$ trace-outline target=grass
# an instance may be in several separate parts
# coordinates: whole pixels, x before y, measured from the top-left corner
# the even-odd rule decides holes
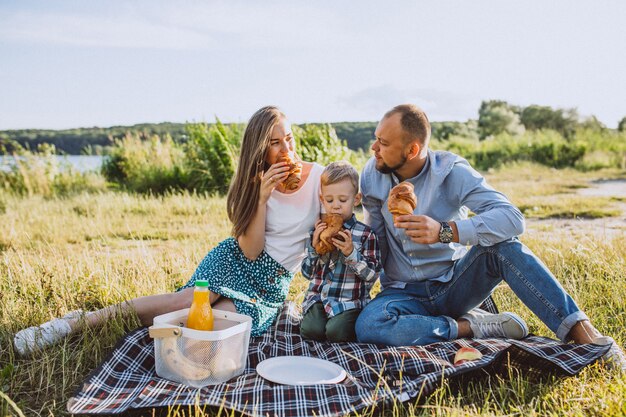
[[[504,193],[517,205],[527,218],[538,219],[561,218],[598,218],[619,216],[621,212],[619,205],[621,198],[585,196],[575,194],[577,190],[588,187],[590,182],[605,179],[623,178],[626,174],[623,170],[605,170],[587,173],[572,169],[555,170],[538,164],[526,163],[515,163],[503,169],[488,173],[486,176],[489,182],[498,190]]]
[[[171,291],[186,281],[204,255],[230,232],[224,198],[187,194],[169,194],[157,196],[105,192],[94,194],[80,194],[65,198],[22,197],[0,194],[0,360],[0,415],[64,416],[67,399],[83,380],[104,358],[123,334],[138,324],[133,318],[113,320],[107,326],[78,335],[32,359],[17,359],[11,343],[15,331],[80,308],[90,310],[138,296]],[[461,384],[444,380],[436,392],[418,402],[399,404],[385,410],[384,415],[403,416],[496,416],[590,415],[619,416],[626,414],[626,377],[615,375],[596,365],[587,368],[577,377],[562,379],[550,377],[534,380],[513,369],[508,377],[494,376]],[[577,235],[551,226],[548,222],[524,234],[523,241],[544,261],[601,331],[612,335],[622,347],[626,342],[626,233],[609,236]],[[521,206],[545,200],[550,207],[565,207],[581,198],[574,193],[591,180],[624,176],[616,171],[586,174],[575,171],[556,171],[533,166],[521,165],[487,174],[489,182]],[[505,284],[496,289],[495,298],[501,309],[516,311],[524,317],[535,334],[553,336],[514,296]],[[289,298],[300,302],[306,289],[306,281],[298,275],[291,286]],[[169,415],[204,415],[200,409],[166,410]],[[614,201],[601,200],[600,206],[620,203],[619,199]],[[585,197],[591,204],[599,198]],[[206,410],[209,415],[216,415],[216,410]],[[231,415],[222,409],[221,415]]]

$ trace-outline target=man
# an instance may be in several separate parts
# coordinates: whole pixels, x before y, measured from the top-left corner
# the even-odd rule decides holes
[[[563,341],[612,345],[604,359],[612,366],[626,371],[626,356],[611,338],[602,336],[542,262],[515,237],[524,231],[523,215],[506,197],[489,186],[483,177],[462,158],[449,152],[429,151],[430,125],[425,113],[415,105],[398,105],[384,115],[375,132],[374,154],[363,170],[361,181],[365,219],[379,238],[384,270],[381,276],[382,292],[364,308],[357,321],[356,330],[358,341],[390,345],[418,345],[464,337],[486,338],[491,337],[524,338],[528,332],[524,321],[513,313],[491,314],[475,308],[485,300],[503,279],[521,300]],[[395,221],[387,207],[388,191],[401,181],[410,181],[414,186],[418,203],[413,215],[398,216]],[[468,209],[477,214],[468,219]]]

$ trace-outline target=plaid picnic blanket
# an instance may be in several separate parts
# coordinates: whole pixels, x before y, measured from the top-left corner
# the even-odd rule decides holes
[[[223,384],[196,389],[160,378],[155,374],[154,345],[146,327],[136,330],[123,338],[106,360],[87,379],[68,403],[67,408],[71,414],[116,414],[132,409],[193,405],[223,407],[251,416],[338,416],[378,406],[395,400],[404,401],[429,394],[439,386],[442,379],[466,375],[480,369],[495,372],[504,372],[511,367],[540,374],[573,375],[608,351],[606,346],[565,344],[544,337],[530,336],[521,341],[502,339],[462,339],[419,347],[383,347],[370,344],[352,343],[323,343],[303,340],[299,335],[300,307],[288,302],[273,327],[264,335],[251,339],[245,373]],[[287,355],[308,356],[329,360],[344,368],[348,375],[342,383],[310,386],[285,386],[267,381],[255,372],[256,365],[267,358]],[[483,353],[482,359],[454,366],[452,362],[456,351],[462,346],[472,346]]]

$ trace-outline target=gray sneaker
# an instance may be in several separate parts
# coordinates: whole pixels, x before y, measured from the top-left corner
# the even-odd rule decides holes
[[[475,338],[483,339],[486,338],[499,338],[522,339],[528,335],[528,327],[521,317],[511,312],[506,312],[498,314],[493,314],[477,308],[459,317],[468,321]]]
[[[613,338],[606,336],[602,336],[594,339],[592,343],[599,345],[611,345],[610,349],[602,356],[601,360],[608,369],[620,371],[626,373],[626,355],[622,349],[618,345]]]
[[[20,356],[26,356],[36,351],[53,345],[58,343],[64,338],[72,332],[72,330],[68,322],[74,319],[79,319],[83,314],[83,310],[77,310],[71,312],[60,318],[54,319],[38,326],[33,326],[22,330],[17,333],[14,338],[14,345],[15,349]]]

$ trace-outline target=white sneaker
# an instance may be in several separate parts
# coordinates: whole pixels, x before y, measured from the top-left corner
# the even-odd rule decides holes
[[[83,314],[83,310],[75,310],[60,318],[54,319],[38,326],[33,326],[22,330],[17,333],[14,338],[14,347],[20,356],[27,356],[33,352],[53,345],[58,343],[65,337],[70,334],[72,330],[68,322],[70,320],[80,318]]]
[[[459,318],[468,321],[475,338],[483,339],[486,338],[499,338],[522,339],[528,335],[528,328],[523,319],[514,313],[508,312],[497,314],[493,314],[477,308],[475,308]]]
[[[606,336],[602,336],[594,339],[592,343],[599,345],[611,345],[610,349],[602,356],[601,360],[608,369],[620,371],[626,373],[626,355],[622,349],[618,345],[613,338]]]

